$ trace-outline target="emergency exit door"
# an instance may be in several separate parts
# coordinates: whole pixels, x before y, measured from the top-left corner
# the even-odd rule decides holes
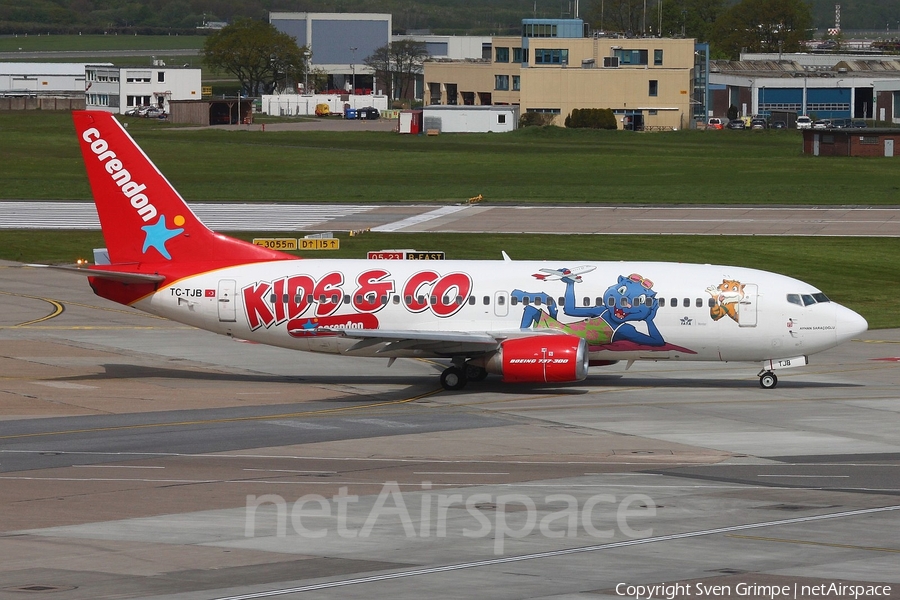
[[[218,317],[220,322],[236,322],[236,317],[235,297],[236,289],[236,282],[233,280],[220,280],[218,285],[217,296]]]

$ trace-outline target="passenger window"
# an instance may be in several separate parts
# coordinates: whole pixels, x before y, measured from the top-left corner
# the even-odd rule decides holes
[[[619,300],[619,306],[621,307],[625,307],[627,299],[625,297],[621,297]]]
[[[270,301],[270,303],[275,304],[277,301],[277,295],[273,293],[274,294],[271,294],[269,299]]]
[[[438,304],[437,303],[437,298],[434,294],[430,297],[430,301],[432,305]]]
[[[558,300],[558,304],[564,306],[565,304],[565,298],[563,297],[559,297]]]
[[[363,298],[362,295],[356,295],[356,302],[357,304],[361,304],[363,302]]]
[[[613,296],[609,296],[607,299],[607,303],[606,305],[610,307],[614,307],[615,305],[615,300]]]
[[[497,303],[500,307],[501,306],[505,305],[505,297],[501,295],[497,297]]]
[[[382,305],[386,305],[388,302],[388,298],[386,295],[382,295],[381,297],[380,295],[380,304]]]
[[[420,304],[425,304],[426,302],[426,297],[422,295],[421,295],[417,297],[417,303]]]
[[[801,306],[803,305],[799,294],[787,294],[786,298],[788,302],[796,305]]]
[[[294,301],[296,304],[300,304],[302,301],[302,297],[301,295],[297,295],[294,297]],[[345,302],[349,303],[349,297],[347,297],[345,301]]]
[[[597,297],[595,300],[595,306],[599,307],[603,305],[603,301],[602,297]]]
[[[523,303],[523,305],[528,306],[530,303],[530,299],[528,296],[524,296],[522,301]]]
[[[474,296],[470,296],[468,299],[468,304],[472,306],[474,306],[476,303],[476,299]]]
[[[340,296],[336,294],[334,295],[332,295],[332,303],[338,304],[337,303],[339,302],[340,298]]]
[[[442,299],[442,301],[445,306],[450,304],[451,302],[450,297],[448,296],[443,296]]]
[[[688,298],[684,298],[683,301],[683,307],[687,308],[690,307],[690,299]]]
[[[349,304],[351,301],[351,297],[348,293],[347,295],[344,295],[344,299],[343,300],[344,304]],[[298,298],[297,302],[299,303],[299,295]]]
[[[703,306],[703,299],[701,298],[697,298],[695,304],[697,308],[702,308]]]
[[[515,297],[511,297],[510,300],[510,305],[515,306],[518,304],[518,299]]]
[[[406,295],[404,298],[404,300],[407,305],[412,304],[412,298],[414,298],[410,295]]]
[[[324,294],[320,294],[319,301],[320,303],[324,303],[326,302],[326,298]]]
[[[539,306],[543,303],[542,302],[540,297],[536,297],[534,300],[534,304],[537,306]]]
[[[465,302],[463,298],[463,297],[458,295],[455,300],[456,304],[460,306]]]
[[[547,300],[547,305],[549,306],[553,306],[555,303],[554,299],[552,297],[548,297]]]
[[[490,297],[488,296],[484,296],[483,299],[483,304],[486,306],[490,304]]]
[[[658,300],[660,308],[665,306],[665,298],[659,298]]]
[[[393,298],[393,302],[395,305],[399,305],[400,303],[400,298],[398,295],[394,295]]]
[[[711,297],[707,300],[707,303],[708,307],[712,308],[713,307],[716,305],[716,301],[715,298]]]
[[[307,296],[307,303],[311,303],[310,304],[314,302],[314,296],[311,294]]]

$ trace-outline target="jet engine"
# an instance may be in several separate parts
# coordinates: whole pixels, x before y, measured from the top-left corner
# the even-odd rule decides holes
[[[510,339],[503,342],[496,352],[486,357],[470,361],[471,365],[480,366],[490,373],[502,375],[504,382],[562,382],[579,381],[586,378],[589,362],[587,344],[584,339],[569,335],[538,335],[529,337]]]

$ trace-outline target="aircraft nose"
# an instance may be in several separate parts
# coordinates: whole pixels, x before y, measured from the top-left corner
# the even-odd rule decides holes
[[[867,320],[857,313],[839,304],[835,304],[835,334],[837,343],[842,343],[867,331],[868,325]]]

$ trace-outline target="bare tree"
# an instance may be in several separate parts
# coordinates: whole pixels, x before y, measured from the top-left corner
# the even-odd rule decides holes
[[[409,97],[410,90],[414,85],[416,75],[420,73],[424,62],[428,55],[425,43],[411,40],[401,40],[396,42],[392,42],[375,50],[372,55],[366,58],[363,62],[375,71],[375,77],[385,82],[389,88],[391,98],[397,97],[402,98]]]

